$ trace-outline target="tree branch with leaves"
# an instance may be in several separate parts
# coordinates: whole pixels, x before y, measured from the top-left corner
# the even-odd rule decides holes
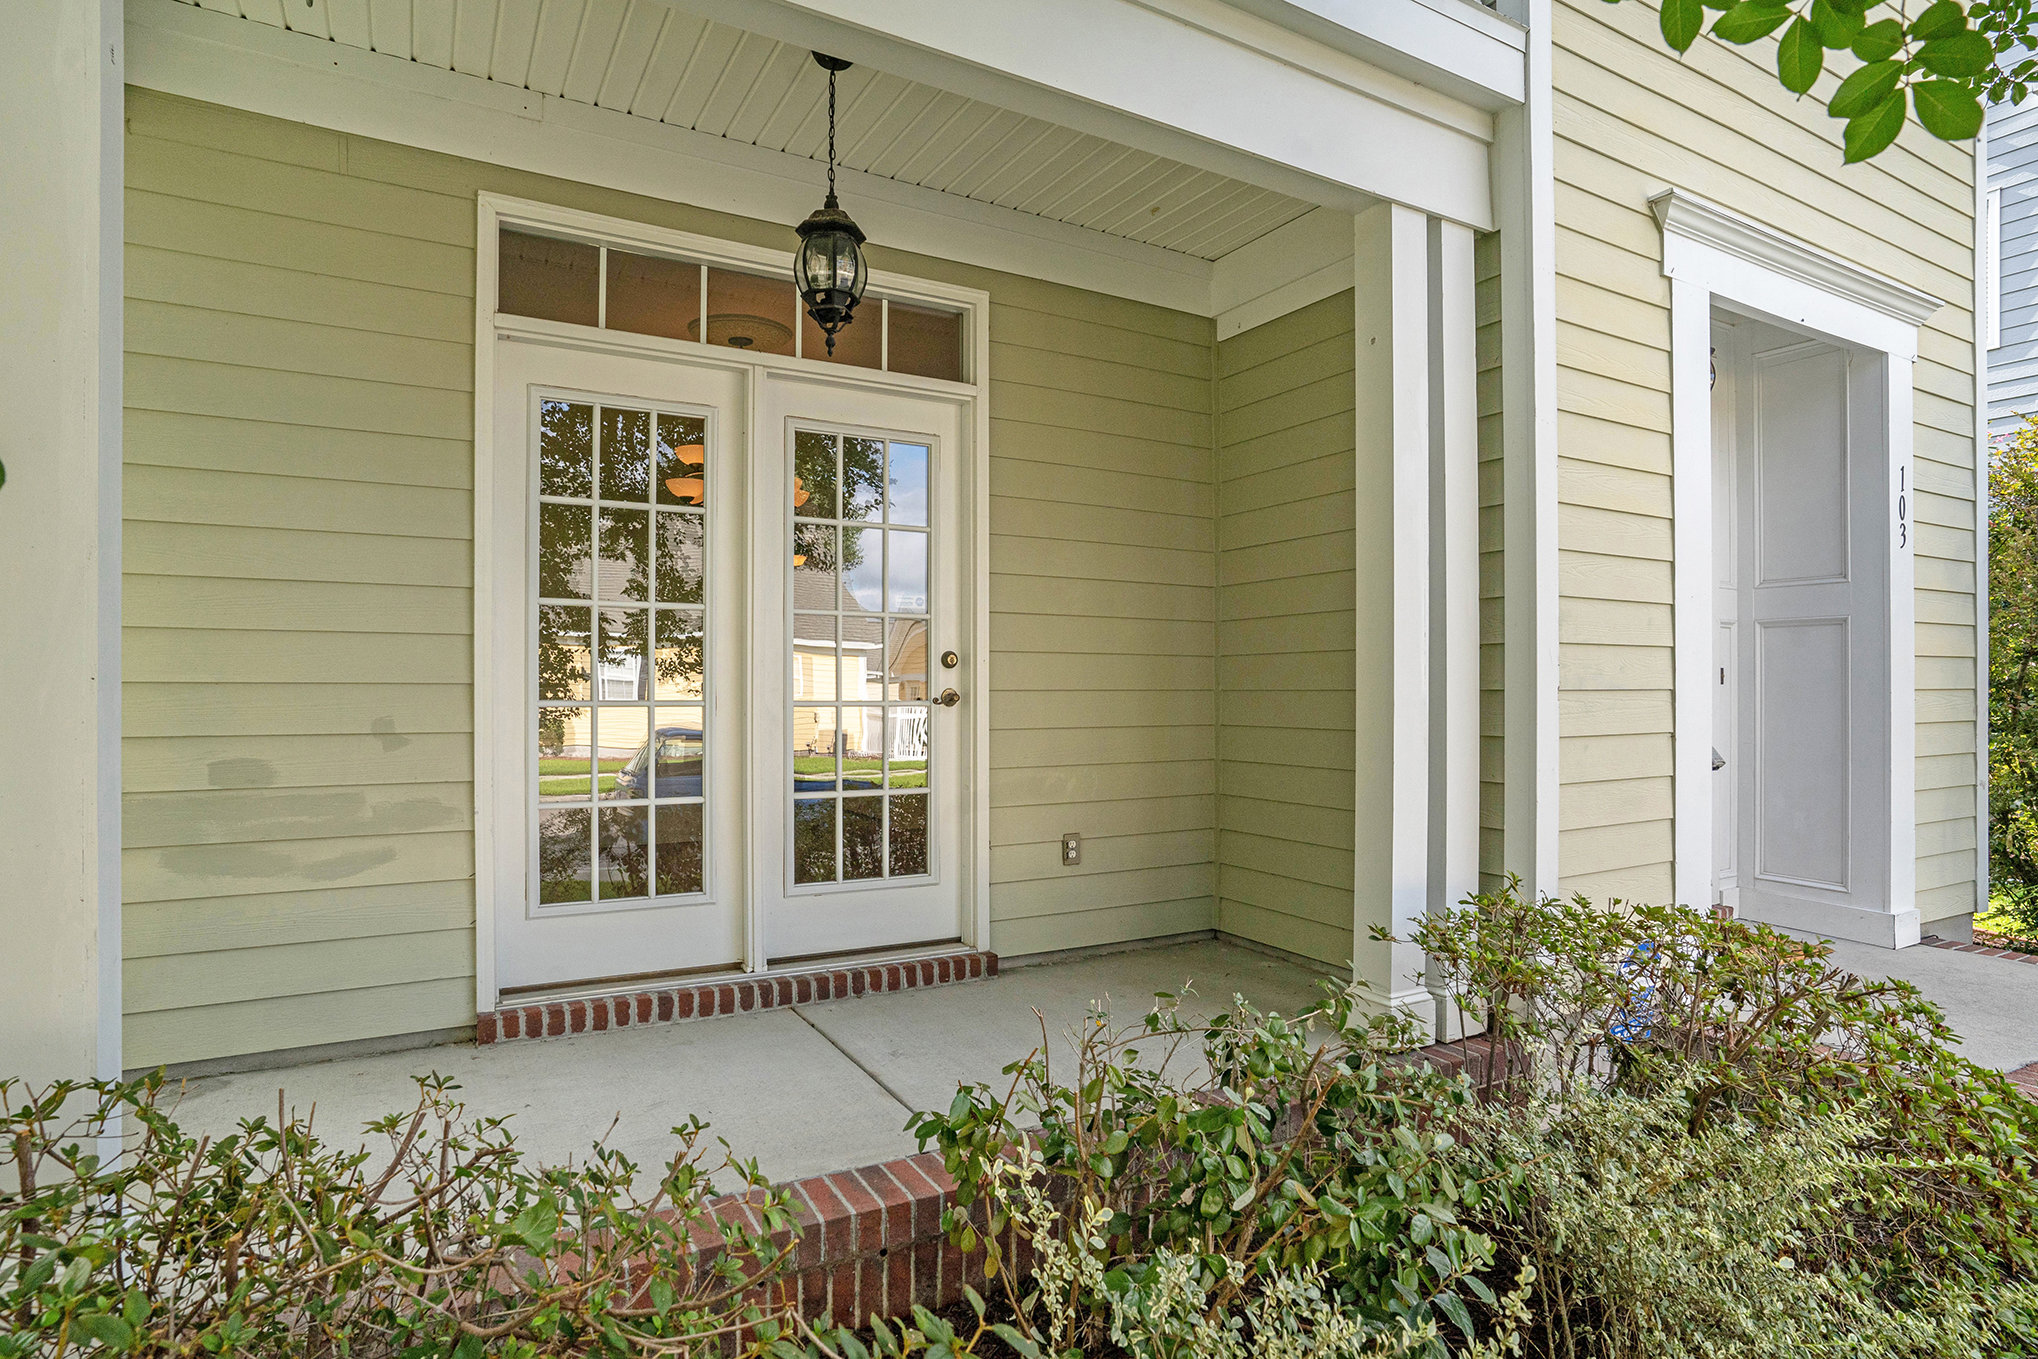
[[[1843,146],[1846,163],[1868,160],[1892,145],[1912,115],[1930,133],[1946,141],[1965,141],[1980,133],[1986,103],[2021,103],[2038,74],[2038,0],[1939,0],[1923,6],[1904,0],[1661,0],[1660,21],[1664,41],[1681,55],[1705,32],[1723,42],[1746,46],[1777,34],[1776,67],[1780,84],[1797,95],[1809,94],[1834,57],[1853,66],[1825,100],[1829,115],[1845,120]]]

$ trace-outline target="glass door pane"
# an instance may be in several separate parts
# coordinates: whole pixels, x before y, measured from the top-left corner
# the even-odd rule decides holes
[[[607,403],[540,400],[538,503],[535,517],[537,669],[534,769],[538,833],[538,906],[629,902],[700,893],[704,887],[707,477],[705,420],[698,416]]]
[[[792,581],[790,769],[792,883],[806,887],[927,876],[931,742],[927,654],[929,607],[928,445],[813,428],[796,429],[792,443]]]

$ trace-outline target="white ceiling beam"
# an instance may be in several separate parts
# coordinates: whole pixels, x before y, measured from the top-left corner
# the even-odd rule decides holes
[[[813,48],[1319,204],[1355,213],[1383,198],[1486,230],[1493,226],[1488,176],[1492,114],[1220,0],[1028,0],[1024,4],[959,5],[950,0],[714,0],[712,17],[799,46]],[[667,1],[705,14],[705,0]],[[1399,7],[1417,0],[1366,0]]]
[[[1350,53],[1477,108],[1494,112],[1524,102],[1526,87],[1526,29],[1470,0],[1229,0],[1233,4],[1334,49]]]

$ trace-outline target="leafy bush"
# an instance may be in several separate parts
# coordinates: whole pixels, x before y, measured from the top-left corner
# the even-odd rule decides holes
[[[1407,1021],[1361,1015],[1353,991],[1330,989],[1325,1003],[1293,1021],[1242,1004],[1203,1024],[1189,1024],[1167,995],[1136,1027],[1115,1031],[1095,1012],[1079,1036],[1072,1073],[1064,1084],[1052,1071],[1047,1043],[1006,1070],[1013,1082],[1003,1095],[984,1086],[960,1090],[947,1112],[918,1115],[910,1127],[940,1149],[959,1189],[949,1228],[964,1249],[984,1248],[1029,1353],[1445,1355],[1444,1328],[1468,1343],[1476,1338],[1468,1297],[1498,1315],[1506,1310],[1486,1279],[1494,1244],[1461,1218],[1506,1195],[1512,1172],[1461,1147],[1447,1129],[1471,1110],[1465,1083],[1390,1055],[1420,1041]],[[991,1230],[980,1240],[965,1210],[982,1198]]]
[[[1679,908],[1616,908],[1525,897],[1516,885],[1425,923],[1417,933],[1474,1023],[1486,1023],[1511,1057],[1524,1104],[1492,1102],[1464,1118],[1465,1141],[1487,1162],[1518,1167],[1523,1183],[1502,1210],[1467,1220],[1495,1239],[1498,1263],[1535,1270],[1530,1352],[1550,1356],[1978,1355],[2038,1352],[2038,1105],[1952,1050],[1943,1016],[1903,981],[1866,981],[1828,965],[1829,950],[1767,928]]]
[[[749,1166],[725,1160],[749,1190],[763,1230],[709,1218],[704,1127],[679,1127],[680,1154],[642,1194],[635,1165],[600,1145],[581,1166],[526,1168],[500,1119],[468,1120],[442,1081],[422,1082],[418,1107],[373,1126],[385,1142],[377,1154],[325,1145],[304,1119],[253,1120],[217,1142],[186,1137],[156,1104],[161,1078],[132,1083],[61,1083],[37,1092],[0,1080],[0,1166],[14,1182],[0,1191],[0,1356],[252,1354],[256,1355],[631,1356],[689,1352],[739,1336],[760,1350],[779,1334],[780,1319],[763,1311],[753,1286],[782,1268],[786,1248],[771,1242],[793,1222],[784,1202]],[[93,1149],[120,1120],[125,1121],[126,1151],[104,1162]],[[711,1267],[689,1268],[694,1232],[722,1246]]]
[[[1992,902],[2021,934],[2038,937],[2038,692],[2038,535],[2038,421],[2026,422],[2010,443],[1994,452],[1989,472],[1988,598],[1989,835]]]
[[[757,1213],[756,1227],[710,1213],[705,1129],[680,1127],[680,1155],[653,1182],[600,1145],[576,1168],[526,1168],[501,1120],[468,1120],[443,1083],[425,1081],[416,1110],[378,1122],[375,1152],[328,1147],[300,1120],[251,1120],[217,1143],[185,1136],[156,1104],[157,1083],[0,1088],[0,1357],[69,1355],[635,1356],[733,1354],[758,1359],[994,1359],[1248,1359],[1641,1359],[1982,1359],[2038,1353],[2038,1104],[1952,1051],[1943,1017],[1905,983],[1859,980],[1829,965],[1827,949],[1697,911],[1533,899],[1513,886],[1424,923],[1417,938],[1497,1057],[1478,1087],[1405,1056],[1422,1035],[1404,1019],[1368,1017],[1348,988],[1294,1019],[1235,1006],[1197,1024],[1168,996],[1128,1030],[1092,1012],[1065,1067],[1047,1042],[1008,1069],[1003,1091],[975,1085],[908,1126],[940,1150],[959,1187],[947,1230],[986,1269],[994,1297],[953,1313],[816,1334],[779,1302],[795,1227],[786,1201],[724,1152]],[[127,1124],[123,1154],[103,1164],[92,1150],[116,1116]]]

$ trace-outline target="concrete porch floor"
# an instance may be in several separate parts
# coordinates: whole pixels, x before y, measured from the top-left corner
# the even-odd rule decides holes
[[[489,1046],[458,1044],[177,1081],[178,1121],[189,1131],[221,1135],[249,1116],[275,1114],[279,1086],[293,1111],[316,1110],[316,1127],[332,1142],[353,1138],[368,1121],[415,1105],[414,1077],[435,1072],[456,1081],[472,1115],[507,1116],[527,1155],[550,1164],[581,1157],[599,1136],[645,1167],[661,1163],[676,1149],[669,1128],[694,1115],[777,1182],[883,1161],[919,1150],[902,1125],[915,1110],[946,1107],[959,1082],[999,1083],[1001,1069],[1039,1043],[1038,1008],[1060,1049],[1093,1000],[1105,1001],[1121,1024],[1143,1015],[1155,992],[1194,986],[1185,1010],[1207,1015],[1241,994],[1258,1007],[1292,1014],[1317,999],[1318,971],[1221,940],[1202,940],[1017,967],[985,981],[684,1023]],[[2038,1061],[2038,966],[1922,946],[1896,951],[1837,942],[1833,962],[1864,975],[1908,978],[1945,1009],[1968,1057],[2005,1072]]]
[[[176,1081],[177,1119],[188,1133],[225,1134],[244,1118],[275,1115],[279,1086],[291,1110],[314,1113],[320,1135],[336,1144],[357,1136],[365,1122],[415,1106],[414,1077],[435,1072],[456,1082],[472,1116],[505,1116],[528,1156],[550,1164],[581,1157],[599,1136],[644,1167],[663,1163],[677,1147],[668,1129],[694,1115],[777,1182],[912,1154],[920,1147],[902,1128],[911,1112],[947,1106],[959,1082],[999,1082],[1001,1069],[1040,1043],[1039,1009],[1056,1041],[1082,1020],[1092,999],[1105,1000],[1120,1023],[1144,1014],[1155,992],[1195,988],[1184,1009],[1201,1015],[1220,1010],[1238,993],[1260,1008],[1293,1013],[1316,1000],[1318,973],[1289,961],[1213,939],[1015,967],[984,981],[683,1023],[488,1046],[457,1044]]]

